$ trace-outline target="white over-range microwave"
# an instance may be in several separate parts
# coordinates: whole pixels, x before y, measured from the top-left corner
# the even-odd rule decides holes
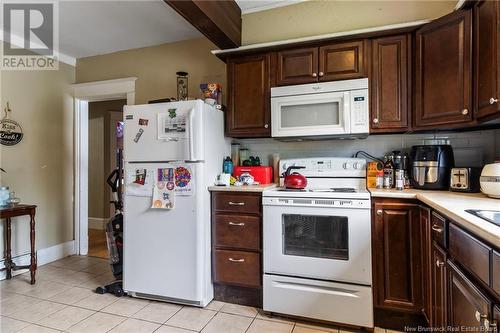
[[[271,120],[273,137],[282,138],[305,137],[303,138],[326,137],[362,137],[368,135],[369,130],[368,78],[288,86],[271,88]]]

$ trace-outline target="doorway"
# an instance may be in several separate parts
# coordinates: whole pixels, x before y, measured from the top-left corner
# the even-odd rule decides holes
[[[123,106],[127,103],[126,99],[118,99],[105,101],[89,102],[88,107],[88,158],[89,162],[88,167],[88,235],[89,242],[88,255],[103,258],[108,258],[108,254],[106,242],[106,235],[105,231],[107,222],[115,215],[115,209],[112,203],[116,198],[107,182],[108,176],[121,164],[119,160],[123,146]]]
[[[88,146],[89,104],[92,102],[126,99],[126,105],[135,105],[135,85],[136,77],[129,77],[117,79],[73,84],[74,108],[75,155],[74,164],[74,225],[75,253],[81,255],[87,255],[88,253],[88,190],[88,168],[89,164],[88,153]]]

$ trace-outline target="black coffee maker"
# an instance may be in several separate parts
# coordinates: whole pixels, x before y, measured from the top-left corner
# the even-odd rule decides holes
[[[419,189],[440,190],[449,190],[450,174],[451,170],[454,166],[454,157],[451,145],[419,145],[412,147],[410,158],[411,158],[411,171],[412,175],[411,180],[412,187]]]

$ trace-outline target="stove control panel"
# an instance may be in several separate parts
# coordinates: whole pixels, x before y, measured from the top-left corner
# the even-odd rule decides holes
[[[295,170],[307,177],[357,177],[361,178],[366,177],[366,160],[358,158],[349,158],[327,157],[325,158],[314,158],[292,159],[283,159],[279,162],[281,178],[288,167],[293,166],[302,166],[306,169]]]
[[[370,200],[352,199],[344,199],[312,198],[308,198],[272,197],[263,197],[263,206],[298,206],[321,207],[344,208],[370,209]]]

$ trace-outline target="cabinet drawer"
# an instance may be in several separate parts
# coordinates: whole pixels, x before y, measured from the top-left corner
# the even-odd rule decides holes
[[[214,282],[219,283],[251,287],[261,287],[260,254],[251,252],[238,251],[216,250],[214,262],[215,263],[214,278]]]
[[[213,203],[215,211],[234,212],[241,212],[255,214],[260,214],[261,208],[261,196],[259,195],[242,194],[236,193],[214,193],[214,201]]]
[[[447,222],[445,218],[434,212],[432,213],[431,222],[431,230],[432,240],[433,240],[443,248],[447,248]]]
[[[254,250],[258,250],[261,248],[260,239],[260,217],[256,216],[230,215],[218,214],[215,217],[215,238],[214,242],[216,247],[228,247]]]
[[[452,258],[453,259],[458,262],[466,269],[477,276],[480,279],[487,285],[489,285],[490,279],[490,258],[491,248],[490,248],[458,227],[453,224],[449,224],[449,253]]]

